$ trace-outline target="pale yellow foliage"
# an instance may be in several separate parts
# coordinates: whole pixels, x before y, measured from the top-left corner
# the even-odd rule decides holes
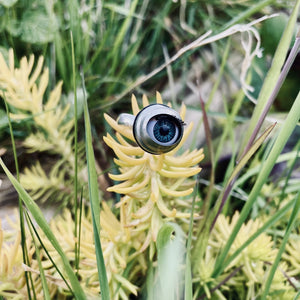
[[[198,164],[204,157],[202,149],[190,151],[186,151],[180,155],[178,153],[192,130],[193,124],[189,124],[185,130],[182,140],[176,148],[167,153],[159,155],[153,155],[146,152],[136,145],[132,130],[127,126],[121,125],[109,116],[105,114],[105,118],[108,123],[116,132],[116,139],[109,134],[104,138],[105,143],[112,148],[118,158],[114,160],[119,168],[120,174],[109,174],[110,178],[116,181],[122,182],[107,189],[109,191],[118,193],[124,195],[116,207],[120,207],[121,213],[121,222],[126,228],[130,227],[142,232],[147,231],[147,236],[141,249],[143,251],[154,241],[161,226],[167,220],[171,220],[175,218],[190,218],[190,212],[180,211],[181,206],[176,203],[176,198],[185,197],[191,195],[193,191],[194,181],[188,178],[200,173],[201,169]],[[132,95],[132,111],[135,116],[140,110],[136,98]],[[150,105],[147,97],[143,95],[143,107]],[[180,113],[183,120],[185,115],[186,108],[183,104]],[[157,103],[162,103],[161,94],[156,94]],[[128,142],[125,138],[131,141],[133,143]]]

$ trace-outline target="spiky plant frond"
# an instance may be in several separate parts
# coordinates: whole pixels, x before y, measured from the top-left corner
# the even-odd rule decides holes
[[[157,233],[164,222],[178,218],[190,218],[190,212],[185,209],[177,199],[191,195],[195,181],[189,178],[199,173],[201,168],[196,165],[204,158],[203,150],[186,151],[182,154],[178,154],[192,130],[193,124],[189,124],[185,130],[182,140],[176,148],[167,153],[159,155],[154,155],[146,152],[136,145],[132,130],[127,126],[121,125],[106,114],[105,119],[116,132],[116,139],[108,134],[104,139],[105,143],[114,151],[117,157],[114,161],[119,168],[120,174],[110,174],[110,179],[122,182],[113,186],[107,190],[124,195],[121,200],[117,205],[120,209],[122,218],[121,221],[123,226],[132,228],[137,231],[147,232],[147,236],[141,249],[141,251],[145,250],[152,242],[156,241]],[[140,110],[138,106],[136,98],[132,95],[132,106],[133,114],[137,115]],[[147,97],[143,95],[143,106],[146,107],[149,103]],[[185,106],[183,105],[180,113],[183,120],[186,112]],[[156,94],[157,103],[162,104],[162,99],[159,93]]]
[[[24,172],[20,177],[22,185],[29,190],[35,199],[41,198],[45,201],[52,198],[58,201],[64,199],[63,204],[67,203],[67,199],[71,199],[72,186],[67,182],[75,177],[75,170],[74,137],[73,131],[74,129],[74,119],[68,120],[67,115],[70,109],[70,105],[63,106],[60,102],[61,98],[62,82],[59,82],[49,94],[47,100],[45,95],[49,80],[49,72],[48,68],[43,68],[44,59],[41,55],[34,68],[34,58],[33,54],[28,60],[25,56],[21,59],[19,68],[15,67],[14,62],[14,54],[12,49],[10,49],[8,63],[6,63],[0,52],[0,96],[10,105],[11,113],[11,118],[16,121],[26,119],[31,119],[33,128],[31,133],[23,140],[23,145],[29,153],[36,152],[46,152],[57,157],[52,164],[48,164],[49,171],[37,161],[31,168],[27,167]],[[83,160],[78,159],[79,165],[79,170],[78,175],[81,180],[86,178],[84,169],[85,165]],[[83,144],[78,147],[78,156],[81,157],[84,153]]]

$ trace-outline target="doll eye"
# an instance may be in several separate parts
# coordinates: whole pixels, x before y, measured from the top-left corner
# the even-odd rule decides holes
[[[168,152],[175,148],[181,140],[183,135],[183,124],[184,124],[179,115],[176,111],[165,105],[159,104],[153,104],[146,107],[138,113],[133,122],[133,132],[136,142],[143,150],[152,154],[160,154]]]

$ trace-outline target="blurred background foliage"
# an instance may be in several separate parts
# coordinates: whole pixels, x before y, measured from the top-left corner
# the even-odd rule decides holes
[[[226,44],[226,39],[191,51],[180,57],[171,67],[171,72],[165,69],[141,84],[134,84],[159,66],[183,47],[211,29],[214,35],[237,23],[245,23],[264,15],[280,11],[281,17],[269,20],[257,26],[262,36],[262,45],[265,50],[263,59],[257,59],[251,68],[251,83],[258,93],[287,20],[287,15],[293,5],[292,1],[284,1],[266,0],[258,2],[253,0],[215,0],[211,1],[193,0],[169,1],[146,0],[120,1],[80,0],[49,1],[39,0],[0,0],[0,51],[7,59],[9,47],[14,49],[16,67],[22,57],[34,54],[37,59],[41,54],[45,59],[45,66],[49,68],[49,82],[45,95],[45,100],[57,83],[63,80],[62,101],[63,105],[72,104],[68,114],[69,119],[73,116],[74,89],[73,85],[70,31],[73,35],[77,71],[76,78],[78,105],[78,117],[82,116],[83,93],[80,74],[84,77],[94,133],[95,137],[102,136],[106,129],[103,120],[103,112],[111,111],[116,115],[122,111],[130,111],[129,105],[131,92],[148,94],[152,98],[156,90],[163,91],[171,87],[174,81],[182,87],[172,91],[168,99],[179,105],[191,92],[187,87],[187,82],[198,80],[195,76],[191,78],[189,74],[198,62],[202,62],[199,68],[201,84],[208,81],[213,84],[219,71]],[[278,97],[275,108],[281,111],[289,109],[299,82],[296,68],[283,88],[283,97]],[[31,118],[24,121],[14,121],[13,127],[15,138],[22,141],[33,131]],[[0,137],[4,147],[10,147],[8,124],[4,104],[0,103]],[[228,62],[224,71],[224,84],[235,83],[239,88],[239,79]],[[235,53],[230,54],[228,60],[233,59],[235,55],[243,56],[239,40],[231,39]],[[251,115],[252,107],[245,97],[240,115],[244,117]],[[95,138],[95,145],[106,161],[101,138]],[[200,111],[199,102],[195,105],[186,103],[192,110]],[[196,141],[193,146],[203,146],[201,141]],[[229,102],[232,96],[230,90],[226,96]],[[80,122],[79,134],[81,138],[83,127]],[[31,159],[36,160],[38,154],[31,155]],[[22,154],[19,161],[22,165]],[[13,167],[13,158],[10,159]],[[108,167],[106,163],[103,168]]]
[[[0,34],[1,52],[5,55],[8,49],[12,47],[15,51],[18,59],[33,53],[37,56],[42,55],[46,58],[46,63],[50,71],[50,90],[60,79],[64,81],[63,90],[66,95],[73,91],[72,78],[72,68],[70,38],[70,30],[73,34],[75,50],[76,64],[83,72],[89,97],[88,101],[91,108],[107,105],[126,89],[140,76],[148,73],[157,67],[165,61],[162,47],[166,47],[167,51],[170,56],[200,35],[210,30],[216,33],[221,31],[236,22],[246,23],[253,18],[276,11],[284,11],[289,9],[290,1],[262,1],[258,3],[252,0],[244,1],[167,1],[118,1],[80,0],[56,1],[28,0],[1,0],[0,5]],[[279,20],[269,21],[269,25],[263,28],[263,33],[268,37],[264,45],[266,52],[272,54],[275,49],[286,21],[284,16]],[[195,50],[193,55],[187,55],[173,65],[174,76],[184,78],[185,73],[196,58],[201,58],[201,50]],[[138,88],[144,92],[164,89],[167,82],[166,72],[165,70]],[[212,46],[216,65],[220,60],[224,44],[221,42]],[[277,30],[272,30],[275,22]],[[178,99],[185,95],[177,95]],[[268,34],[271,27],[272,35]]]

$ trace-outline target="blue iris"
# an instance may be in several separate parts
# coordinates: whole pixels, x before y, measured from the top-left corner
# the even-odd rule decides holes
[[[176,134],[176,126],[173,121],[170,120],[170,119],[163,117],[165,118],[159,118],[155,124],[153,128],[153,132],[154,136],[159,142],[166,143],[172,140]]]

